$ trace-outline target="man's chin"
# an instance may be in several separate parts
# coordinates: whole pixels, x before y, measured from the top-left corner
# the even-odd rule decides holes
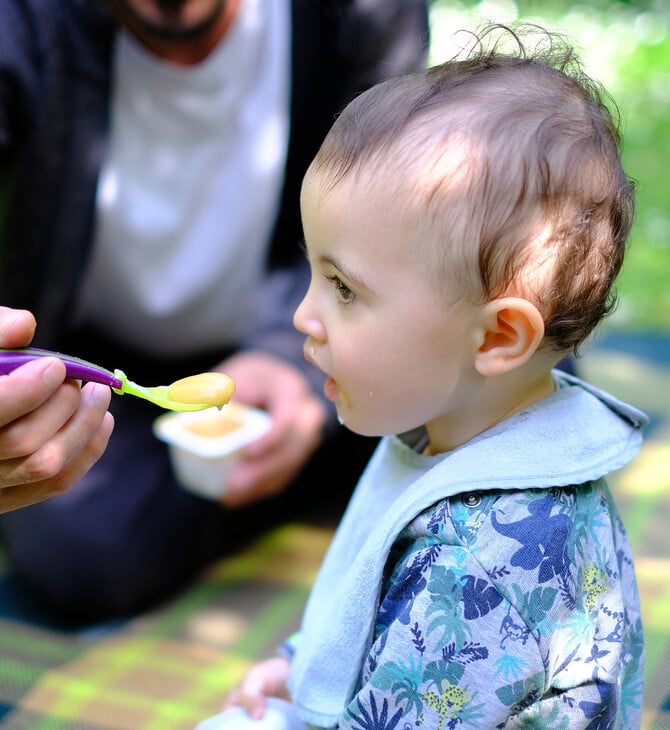
[[[176,13],[166,13],[165,21],[155,21],[138,12],[128,0],[110,0],[110,4],[117,9],[121,20],[131,23],[144,35],[157,40],[178,43],[189,43],[208,33],[216,24],[220,18],[226,4],[225,0],[219,0],[214,4],[210,13],[206,16],[190,25],[185,25],[177,19],[173,21],[167,20],[170,14],[176,16]]]

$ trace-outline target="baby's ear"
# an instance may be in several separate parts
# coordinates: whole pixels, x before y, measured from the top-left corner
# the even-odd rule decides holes
[[[519,367],[526,363],[536,351],[544,336],[544,324],[542,316],[536,307],[527,300],[515,297],[507,297],[492,300],[481,308],[479,322],[480,326],[475,357],[475,367],[481,375],[490,376],[503,374]]]

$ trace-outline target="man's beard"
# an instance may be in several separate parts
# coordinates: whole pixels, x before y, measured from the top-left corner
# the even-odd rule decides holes
[[[180,42],[188,42],[203,35],[213,27],[220,17],[228,0],[217,0],[209,14],[193,25],[183,26],[176,22],[172,24],[168,22],[156,22],[148,19],[139,13],[128,0],[110,0],[111,4],[117,6],[122,12],[123,16],[126,16],[134,22],[143,33],[154,38],[161,40]],[[157,0],[158,7],[167,12],[168,18],[172,10],[175,18],[184,0]]]

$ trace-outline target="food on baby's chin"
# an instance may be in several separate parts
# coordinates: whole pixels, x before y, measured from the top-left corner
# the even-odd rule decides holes
[[[228,376],[219,372],[209,372],[183,378],[172,383],[168,389],[168,394],[171,400],[179,403],[192,404],[206,404],[219,407],[228,403],[235,390],[234,381]]]
[[[205,416],[205,415],[184,425],[184,429],[198,436],[209,438],[218,438],[226,435],[230,433],[243,425],[243,420],[226,411],[221,413],[215,412]]]

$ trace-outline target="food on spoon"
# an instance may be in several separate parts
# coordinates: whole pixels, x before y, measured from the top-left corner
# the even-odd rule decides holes
[[[228,403],[235,390],[235,383],[229,376],[219,372],[208,372],[186,377],[176,381],[168,387],[168,397],[175,402],[189,404],[207,404],[220,407]]]

